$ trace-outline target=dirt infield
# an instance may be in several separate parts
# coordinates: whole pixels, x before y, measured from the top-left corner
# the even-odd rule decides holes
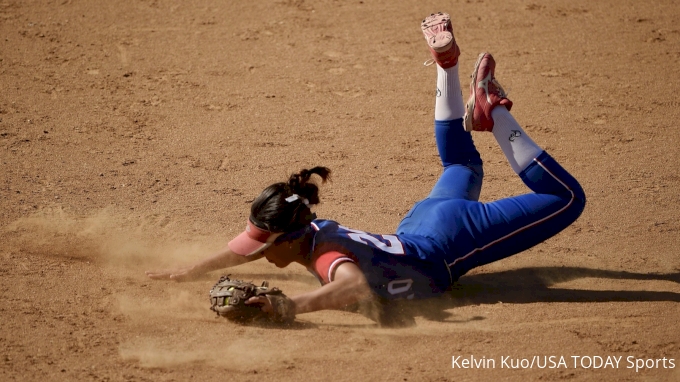
[[[680,129],[680,4],[676,1],[414,1],[330,0],[202,1],[0,0],[0,380],[281,381],[308,380],[362,381],[589,380],[680,380]],[[498,61],[497,75],[515,103],[513,114],[532,136],[581,181],[589,199],[585,212],[573,226],[538,247],[467,274],[449,295],[413,305],[414,327],[382,329],[358,314],[328,311],[301,315],[291,328],[239,326],[217,318],[208,308],[208,291],[221,273],[186,283],[151,281],[144,270],[187,263],[219,248],[243,229],[251,201],[265,186],[307,166],[324,165],[334,170],[333,182],[323,189],[319,216],[370,232],[391,233],[410,206],[428,193],[440,171],[432,130],[436,70],[421,64],[430,57],[418,26],[423,16],[437,10],[450,12],[461,51],[460,66],[464,85],[479,51],[490,50]],[[486,165],[483,201],[526,192],[489,133],[473,135]],[[262,260],[230,271],[235,277],[258,282],[265,278],[291,295],[312,289],[319,283],[303,268],[292,266],[281,271]]]

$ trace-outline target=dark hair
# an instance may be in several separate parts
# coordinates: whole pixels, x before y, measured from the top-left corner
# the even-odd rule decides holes
[[[309,207],[319,203],[319,188],[314,182],[310,180],[311,176],[317,174],[324,184],[330,177],[330,169],[323,167],[315,167],[311,169],[305,169],[291,175],[287,183],[282,182],[273,184],[264,189],[260,195],[254,200],[251,206],[250,220],[258,227],[273,232],[288,232],[300,229],[307,225],[315,218]],[[298,195],[298,199],[291,200],[292,195]]]

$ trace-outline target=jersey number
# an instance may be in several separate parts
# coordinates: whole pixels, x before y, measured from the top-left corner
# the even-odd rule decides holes
[[[342,226],[339,227],[343,229],[349,231],[348,236],[353,240],[364,244],[368,244],[388,253],[398,255],[404,255],[404,250],[403,245],[395,235],[374,235],[361,231],[352,229]]]
[[[387,289],[390,294],[394,295],[406,292],[411,289],[413,283],[413,279],[405,279],[401,280],[392,280],[388,285]],[[405,298],[412,299],[414,296],[413,292]]]

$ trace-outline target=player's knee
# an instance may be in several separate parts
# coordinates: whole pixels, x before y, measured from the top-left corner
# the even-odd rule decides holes
[[[579,204],[581,208],[581,212],[583,210],[586,204],[586,196],[584,191],[580,184],[577,183],[575,188],[573,190],[575,202]]]
[[[586,202],[586,196],[584,191],[582,187],[577,183],[571,190],[572,195],[572,199],[569,208],[574,221],[580,216],[585,208]]]

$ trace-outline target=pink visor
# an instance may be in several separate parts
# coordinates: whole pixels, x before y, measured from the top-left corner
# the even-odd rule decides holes
[[[240,234],[228,243],[228,246],[234,253],[245,256],[251,256],[263,250],[272,244],[267,242],[270,236],[276,233],[261,229],[254,225],[249,218],[245,231]]]

